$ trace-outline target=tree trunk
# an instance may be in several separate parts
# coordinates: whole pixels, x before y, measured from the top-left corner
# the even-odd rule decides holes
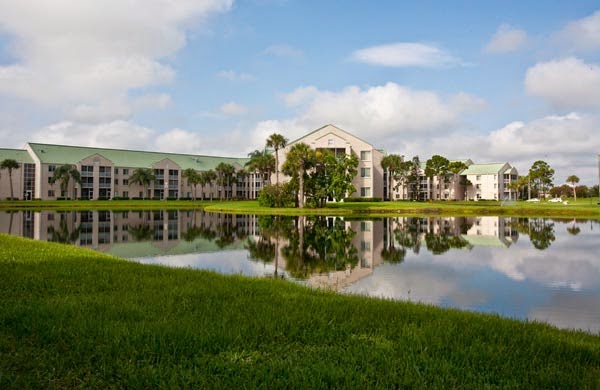
[[[302,169],[300,169],[299,172],[299,208],[304,208],[304,184],[303,173],[304,173]]]
[[[11,200],[14,198],[13,190],[12,173],[11,169],[9,169],[9,177]],[[12,218],[12,213],[11,216]],[[11,222],[12,224],[12,219]]]

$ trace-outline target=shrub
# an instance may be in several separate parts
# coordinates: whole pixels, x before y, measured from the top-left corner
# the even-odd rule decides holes
[[[382,198],[377,197],[369,198],[361,198],[355,197],[357,198],[351,197],[353,198],[344,198],[343,202],[349,202],[349,203],[353,202],[357,203],[364,202],[382,202]]]
[[[267,185],[260,191],[258,199],[259,205],[263,207],[272,207],[280,208],[292,205],[294,201],[294,197],[292,192],[290,186],[286,184],[278,184],[274,185]]]

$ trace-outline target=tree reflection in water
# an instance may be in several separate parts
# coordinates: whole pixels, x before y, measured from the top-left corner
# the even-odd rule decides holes
[[[532,244],[536,249],[541,250],[547,249],[556,238],[554,231],[554,223],[550,219],[540,218],[513,218],[511,224],[512,227],[516,228],[519,233],[528,235]]]
[[[48,226],[49,240],[55,242],[67,244],[73,244],[77,242],[79,238],[81,230],[80,226],[73,227],[71,231],[67,222],[67,216],[71,214],[70,212],[59,212],[60,220],[58,230],[53,226]]]

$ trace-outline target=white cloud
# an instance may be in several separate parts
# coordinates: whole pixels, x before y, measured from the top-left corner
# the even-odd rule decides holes
[[[90,103],[115,97],[125,96],[129,89],[171,82],[175,75],[174,71],[168,64],[160,62],[183,47],[186,42],[186,30],[192,26],[192,22],[202,19],[213,13],[225,11],[231,7],[231,0],[187,1],[124,1],[114,0],[98,2],[57,0],[52,2],[22,1],[1,2],[0,7],[0,26],[12,39],[10,46],[15,63],[0,67],[0,94],[27,99],[47,104],[57,105],[63,102]]]
[[[256,79],[253,75],[246,73],[241,72],[237,72],[233,70],[222,70],[217,73],[217,77],[225,79],[231,81],[253,81]]]
[[[364,48],[353,52],[352,59],[359,62],[375,65],[394,67],[408,67],[412,66],[423,67],[443,67],[463,65],[462,61],[437,47],[433,45],[428,45],[421,43],[401,42]]]
[[[568,58],[537,64],[527,70],[525,78],[525,88],[528,94],[540,97],[556,107],[569,109],[586,108],[600,108],[600,66],[596,64],[589,64],[577,58],[570,57]]]
[[[305,57],[303,51],[290,45],[286,44],[275,44],[266,48],[264,51],[265,54],[273,55],[279,57],[294,59],[301,59]]]
[[[110,122],[95,124],[80,123],[73,121],[62,121],[43,128],[33,134],[31,138],[32,142],[41,142],[55,144],[78,145],[96,147],[121,148],[127,148],[143,150],[152,150],[152,143],[156,134],[154,130],[123,120],[117,120]]]
[[[438,153],[453,158],[471,158],[477,162],[507,161],[516,166],[520,174],[526,174],[532,163],[539,159],[547,161],[555,170],[555,184],[562,184],[569,174],[575,174],[582,179],[582,184],[592,185],[597,183],[597,155],[600,148],[600,140],[597,135],[600,127],[600,116],[571,113],[563,116],[552,115],[527,122],[515,121],[487,134],[478,135],[454,133],[448,134],[440,134],[429,139],[406,143],[407,153],[411,155],[429,156]]]
[[[462,116],[468,113],[479,110],[486,104],[482,99],[465,93],[460,93],[445,99],[434,92],[414,90],[391,82],[384,85],[362,89],[356,86],[350,86],[338,91],[323,91],[311,86],[299,88],[282,97],[287,105],[298,110],[298,115],[277,125],[286,130],[293,138],[328,123],[336,124],[377,145],[390,145],[390,137],[416,138],[452,127],[460,123]]]
[[[245,106],[241,104],[234,102],[230,102],[223,104],[219,109],[219,110],[222,114],[230,116],[233,115],[242,115],[248,112],[248,107]]]
[[[558,34],[558,39],[566,44],[569,48],[584,51],[594,50],[600,48],[600,10],[595,12],[591,15],[573,22],[568,23]]]
[[[516,51],[524,47],[527,41],[527,34],[524,30],[518,29],[507,24],[501,24],[484,49],[485,52],[492,53],[504,53]]]

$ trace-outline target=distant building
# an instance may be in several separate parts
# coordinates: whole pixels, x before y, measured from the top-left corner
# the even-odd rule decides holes
[[[57,199],[61,198],[86,199],[142,198],[167,199],[195,198],[202,199],[224,198],[256,199],[259,192],[269,180],[256,172],[245,172],[243,169],[249,158],[211,156],[102,148],[31,143],[27,143],[23,149],[0,149],[0,160],[15,159],[21,167],[13,171],[12,178],[14,197],[21,199]],[[425,176],[425,163],[421,161],[418,172],[418,184],[392,185],[391,199],[448,200],[475,200],[486,199],[495,200],[516,199],[516,193],[507,186],[518,177],[517,170],[508,163],[474,164],[471,159],[462,160],[469,168],[456,175],[451,174],[441,178]],[[356,190],[350,197],[373,198],[387,198],[387,187],[388,173],[380,166],[385,153],[371,144],[335,126],[328,124],[291,142],[279,152],[279,171],[291,147],[296,144],[302,142],[315,149],[326,149],[336,154],[356,154],[359,160],[358,172],[352,182]],[[220,162],[232,165],[237,172],[236,182],[225,186],[219,186],[214,183],[193,188],[183,176],[183,172],[190,168],[200,172],[215,169]],[[67,190],[62,193],[59,183],[50,184],[54,170],[65,164],[75,167],[81,175],[81,185],[70,180]],[[156,179],[148,188],[130,182],[131,175],[138,168],[152,169]],[[0,199],[10,198],[10,184],[7,172],[2,170],[0,178]],[[290,180],[280,173],[280,182]]]

